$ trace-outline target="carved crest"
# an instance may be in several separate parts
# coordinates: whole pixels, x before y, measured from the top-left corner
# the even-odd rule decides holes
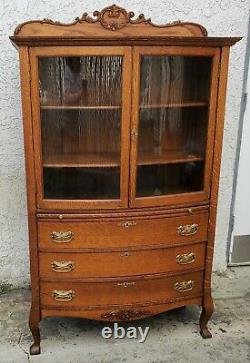
[[[146,23],[150,23],[151,19],[145,19],[144,15],[140,14],[138,18],[134,20],[131,19],[136,15],[132,12],[128,12],[123,8],[116,6],[114,3],[113,5],[105,8],[100,12],[96,10],[93,15],[96,19],[91,18],[87,13],[84,13],[81,19],[79,19],[80,22],[84,21],[91,22],[99,22],[104,28],[109,29],[113,31],[120,29],[124,27],[129,23],[140,23],[144,22]]]
[[[112,311],[102,314],[102,318],[108,319],[112,321],[113,320],[117,320],[126,321],[134,319],[138,319],[143,317],[151,315],[152,314],[148,311],[138,310],[119,310],[115,311]]]
[[[29,35],[34,33],[34,25],[38,24],[43,25],[43,29],[40,31],[43,36],[47,36],[47,30],[45,29],[45,25],[50,25],[63,28],[67,28],[71,26],[75,26],[75,34],[80,33],[80,29],[77,27],[85,22],[85,26],[95,24],[106,30],[115,31],[122,29],[129,25],[140,25],[151,25],[155,30],[155,36],[160,32],[155,29],[159,28],[174,29],[173,31],[170,31],[170,36],[176,35],[197,36],[207,36],[207,32],[205,28],[198,24],[187,22],[182,22],[178,21],[162,25],[157,25],[151,22],[150,18],[146,19],[144,14],[140,14],[137,18],[133,19],[135,15],[133,11],[127,12],[127,10],[114,4],[99,11],[94,11],[92,17],[85,13],[81,17],[77,17],[72,23],[63,23],[49,19],[35,20],[28,21],[19,25],[15,30],[14,35]],[[30,28],[25,26],[31,24]],[[36,27],[36,34],[39,34]],[[27,29],[23,32],[23,28]],[[49,28],[48,33],[49,35]]]

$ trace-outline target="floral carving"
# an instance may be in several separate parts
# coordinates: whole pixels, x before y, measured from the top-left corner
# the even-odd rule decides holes
[[[143,317],[151,315],[150,311],[142,310],[118,310],[116,311],[112,311],[102,314],[102,316],[101,317],[106,319],[113,320],[118,320],[127,321],[133,319],[139,319]]]
[[[128,12],[123,8],[119,7],[114,4],[112,6],[104,8],[101,12],[97,11],[93,12],[93,16],[97,18],[95,19],[92,18],[86,13],[83,14],[82,18],[79,19],[80,22],[85,21],[93,23],[94,22],[100,22],[103,27],[110,30],[114,31],[118,29],[120,29],[124,27],[129,23],[134,23],[148,22],[152,21],[149,19],[145,19],[144,15],[140,14],[138,18],[134,20],[132,18],[136,15],[132,12]]]
[[[207,32],[205,28],[201,25],[187,22],[176,21],[168,24],[160,25],[153,24],[150,18],[145,18],[144,14],[140,14],[136,19],[134,12],[128,12],[123,8],[114,4],[105,8],[100,11],[93,11],[93,18],[86,13],[84,13],[81,17],[77,17],[72,23],[63,23],[49,19],[38,20],[34,20],[28,21],[19,25],[15,30],[14,34],[16,35],[20,32],[24,25],[33,23],[42,24],[46,24],[60,26],[64,26],[69,27],[77,24],[88,23],[98,23],[104,28],[108,30],[115,31],[123,28],[130,24],[140,24],[142,23],[146,25],[148,24],[152,26],[152,27],[163,28],[178,26],[193,26],[197,27],[203,36],[207,36]]]

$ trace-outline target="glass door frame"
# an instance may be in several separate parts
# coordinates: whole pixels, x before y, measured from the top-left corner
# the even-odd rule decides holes
[[[220,48],[212,47],[193,47],[171,46],[135,46],[133,49],[133,69],[132,92],[131,144],[130,165],[130,179],[129,202],[129,206],[133,208],[148,207],[181,204],[190,204],[205,201],[209,199],[213,156],[213,147],[215,130],[216,116],[216,105],[218,85],[218,81],[220,58]],[[140,99],[140,69],[141,65],[140,58],[145,55],[188,56],[212,56],[211,78],[209,99],[208,118],[207,142],[205,156],[204,183],[204,189],[201,191],[168,195],[140,197],[136,197],[137,165],[137,156],[138,146],[140,107],[139,109]]]
[[[55,47],[34,47],[29,50],[30,54],[31,82],[32,118],[33,130],[35,169],[36,186],[37,204],[39,209],[50,210],[56,210],[101,209],[124,208],[128,207],[129,160],[130,140],[130,124],[131,102],[131,87],[132,65],[132,51],[131,47],[113,46],[101,47],[103,46],[57,46]],[[45,199],[43,194],[43,174],[42,151],[41,124],[39,86],[39,80],[38,57],[56,57],[63,56],[67,57],[74,56],[123,56],[122,71],[122,82],[121,117],[120,156],[120,199],[98,199],[88,200],[56,199]]]

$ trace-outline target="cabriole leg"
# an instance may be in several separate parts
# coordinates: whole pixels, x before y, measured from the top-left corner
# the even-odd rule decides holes
[[[33,355],[39,355],[40,353],[40,335],[39,324],[40,318],[39,313],[35,312],[31,307],[29,322],[29,327],[33,337],[34,342],[33,343],[30,348],[30,354]]]
[[[200,332],[201,336],[205,339],[212,338],[212,335],[207,326],[207,324],[213,313],[214,309],[214,307],[212,298],[211,296],[208,300],[203,303],[202,310],[200,318]]]

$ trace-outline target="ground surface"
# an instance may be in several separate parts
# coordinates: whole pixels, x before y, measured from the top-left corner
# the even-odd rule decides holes
[[[133,339],[102,339],[101,330],[106,324],[79,319],[61,318],[53,318],[45,320],[41,323],[42,342],[41,346],[42,352],[40,356],[29,356],[29,346],[32,340],[27,324],[30,302],[30,290],[17,290],[6,293],[0,296],[0,363],[7,363],[11,362],[18,363],[26,362],[61,363],[114,363],[118,362],[139,363],[153,363],[174,362],[183,363],[229,362],[239,363],[250,362],[250,267],[237,267],[222,275],[214,274],[213,279],[213,294],[215,302],[215,312],[209,324],[214,338],[205,341],[200,337],[198,324],[199,307],[193,306],[162,314],[156,317],[139,321],[133,326],[150,327],[149,333],[145,342],[141,343]]]

